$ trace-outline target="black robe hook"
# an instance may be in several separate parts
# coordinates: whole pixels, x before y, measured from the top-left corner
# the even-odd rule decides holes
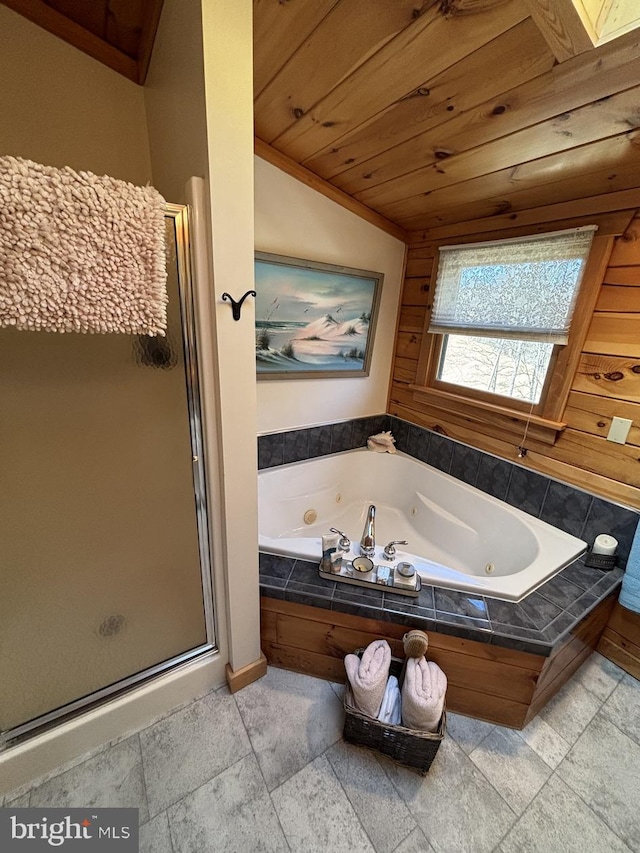
[[[226,292],[222,294],[222,300],[231,302],[233,318],[236,322],[240,320],[241,312],[241,308],[244,301],[249,295],[256,297],[256,290],[248,290],[237,303],[230,294]]]

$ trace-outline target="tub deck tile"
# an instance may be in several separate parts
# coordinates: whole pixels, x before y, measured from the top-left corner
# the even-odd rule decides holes
[[[532,629],[528,629],[499,623],[491,622],[492,628],[491,643],[498,646],[531,653],[547,657],[551,654],[553,646],[542,632]]]
[[[290,576],[289,581],[294,583],[298,583],[325,588],[335,588],[336,584],[319,576],[319,566],[317,562],[306,561],[297,559]]]
[[[331,600],[331,610],[349,615],[358,616],[369,619],[392,621],[385,617],[384,612],[381,607],[373,607],[360,603],[341,600]]]
[[[394,603],[391,608],[386,604],[381,618],[386,621],[390,621],[397,624],[410,628],[415,628],[427,631],[431,631],[436,630],[436,618],[434,609],[408,604],[409,599],[405,599]]]
[[[384,611],[390,615],[397,614],[413,615],[415,618],[432,620],[435,624],[435,611],[433,607],[433,599],[429,602],[428,598],[424,603],[419,599],[411,599],[407,597],[402,597],[385,593],[384,600]]]
[[[604,573],[603,577],[589,590],[600,598],[605,596],[619,585],[624,574],[624,570],[621,568],[617,568]]]
[[[283,579],[271,578],[266,581],[261,578],[260,585],[260,595],[281,600],[285,600],[286,583]]]
[[[542,633],[549,641],[554,644],[572,628],[575,623],[575,617],[571,614],[563,611],[556,619],[543,629]]]
[[[497,622],[502,624],[520,628],[532,629],[536,628],[520,605],[516,603],[489,598],[487,599],[490,622]]]
[[[498,600],[479,595],[424,585],[417,600],[378,589],[366,589],[325,580],[319,576],[317,563],[262,553],[260,557],[261,593],[268,597],[334,610],[342,613],[391,622],[408,627],[414,627],[548,657],[557,642],[620,584],[623,573],[621,569],[605,572],[585,567],[581,558],[519,603]],[[564,603],[564,608],[554,602],[553,598]]]
[[[562,614],[562,608],[548,600],[539,592],[534,592],[518,603],[518,607],[524,613],[531,623],[534,628],[538,630],[543,630]],[[577,587],[575,592],[578,593]]]
[[[468,616],[442,612],[436,609],[436,630],[440,633],[465,639],[488,643],[491,641],[491,623],[485,619],[476,619]]]
[[[384,591],[384,607],[392,610],[395,604],[409,604],[415,607],[419,607],[426,608],[431,610],[435,609],[434,598],[434,587],[427,585],[423,585],[417,598],[411,598],[389,591]]]
[[[285,590],[285,600],[297,603],[329,608],[336,584],[328,582],[328,586],[323,588],[315,585],[302,583],[294,581],[289,581]]]
[[[538,590],[539,594],[559,607],[565,609],[571,605],[581,594],[581,589],[567,578],[563,577],[562,574],[558,574],[546,583]]]
[[[284,588],[277,588],[260,585],[260,594],[261,596],[284,601],[286,593]],[[317,606],[317,602],[314,601],[311,606]]]
[[[290,576],[296,562],[294,558],[260,552],[259,557],[259,573],[261,578],[281,578],[286,581]]]
[[[439,588],[435,590],[435,605],[437,610],[444,613],[470,617],[477,619],[489,620],[486,600],[482,596],[474,594]]]
[[[356,587],[342,583],[337,585],[333,597],[336,600],[357,604],[364,606],[382,609],[383,605],[383,592],[379,589],[371,589]]]
[[[584,590],[588,590],[598,582],[603,577],[605,573],[597,568],[584,566],[584,558],[581,557],[561,572],[561,576],[574,584]]]
[[[574,616],[581,616],[597,603],[598,597],[594,592],[586,592],[574,601],[566,608],[566,612],[570,613]]]

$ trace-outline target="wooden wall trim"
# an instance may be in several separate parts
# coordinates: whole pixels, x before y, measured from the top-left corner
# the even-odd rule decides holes
[[[366,221],[405,243],[408,239],[407,232],[383,216],[329,183],[256,136],[255,141],[255,151],[256,155],[280,169]]]
[[[242,689],[267,674],[267,659],[262,651],[260,656],[257,660],[250,663],[239,669],[234,671],[229,663],[225,668],[225,676],[230,692],[234,693]]]
[[[563,417],[575,373],[579,363],[595,307],[614,244],[613,237],[595,236],[585,270],[580,292],[580,297],[572,320],[569,344],[561,350],[554,368],[552,381],[547,392],[547,397],[552,403],[552,408],[548,409],[549,417],[559,419]]]
[[[552,52],[559,62],[563,62],[572,57],[594,48],[596,40],[596,36],[587,22],[582,19],[571,0],[525,0],[533,19]]]

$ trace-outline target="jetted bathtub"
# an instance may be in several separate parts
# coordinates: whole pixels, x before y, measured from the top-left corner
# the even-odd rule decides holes
[[[586,543],[403,453],[387,454],[360,449],[259,471],[259,545],[261,551],[320,562],[322,536],[331,526],[345,532],[352,542],[351,558],[359,553],[358,547],[369,503],[376,505],[376,563],[392,566],[403,560],[413,563],[425,583],[517,602],[585,552]],[[382,559],[383,547],[392,540],[408,540],[407,546],[397,546],[397,558],[392,562]]]

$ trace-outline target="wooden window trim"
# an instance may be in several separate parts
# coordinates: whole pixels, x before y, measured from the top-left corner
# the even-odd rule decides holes
[[[523,412],[545,418],[548,387],[561,346],[554,346],[541,395],[540,402],[532,405],[530,401],[520,400],[503,395],[471,388],[444,381],[437,378],[438,369],[441,357],[445,334],[434,335],[435,341],[432,357],[428,366],[426,386],[435,390],[466,398],[479,403],[484,403],[510,411]]]
[[[499,427],[519,443],[522,439],[526,423],[530,423],[527,434],[532,441],[552,446],[566,425],[562,420],[570,390],[614,243],[614,236],[595,236],[593,241],[579,293],[567,345],[554,348],[540,403],[533,406],[525,402],[513,401],[508,398],[443,382],[436,378],[443,336],[430,334],[428,330],[432,305],[427,305],[415,384],[409,386],[416,401],[473,421],[481,433],[482,426]],[[438,254],[433,263],[431,281],[436,282]]]

